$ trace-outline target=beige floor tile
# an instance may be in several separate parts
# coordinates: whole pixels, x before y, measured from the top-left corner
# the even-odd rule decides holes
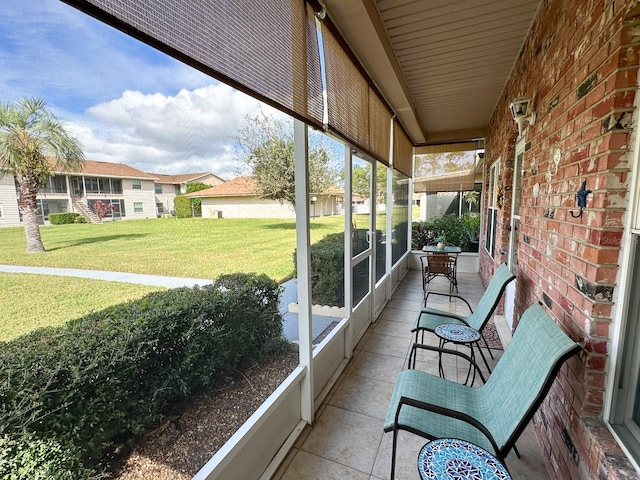
[[[293,460],[281,480],[367,480],[371,477],[367,474],[337,463],[309,453],[304,451],[299,451]]]
[[[383,432],[383,420],[369,416],[328,405],[317,421],[312,431],[302,446],[302,450],[353,469],[370,474],[371,473]]]
[[[518,459],[514,452],[511,452],[506,459],[506,464],[509,471],[513,478],[519,480],[548,480],[549,476],[546,467],[542,451],[535,435],[535,429],[532,423],[530,423],[516,443],[516,445],[522,457]]]
[[[349,375],[345,375],[345,379],[342,383],[340,387],[332,397],[329,404],[346,410],[352,411],[373,417],[384,420],[394,387],[394,383],[387,382],[358,376]]]
[[[410,347],[408,339],[404,338],[386,335],[381,335],[372,333],[362,348],[363,351],[365,351],[398,357],[403,359],[407,356]]]
[[[417,435],[404,431],[398,433],[398,440],[396,458],[396,465],[395,480],[415,480],[419,478],[417,467],[417,461],[419,452],[422,447],[428,440]],[[373,475],[384,480],[389,480],[391,464],[393,434],[391,432],[384,434],[376,460],[373,471]]]
[[[413,335],[411,331],[412,323],[390,320],[382,318],[377,323],[373,329],[373,333],[383,335],[387,335],[399,337],[409,341]]]
[[[406,310],[388,307],[384,310],[380,316],[379,320],[388,320],[406,323],[412,325],[416,318],[420,308],[420,304],[417,303],[415,309],[411,310]]]
[[[404,367],[404,359],[397,357],[362,351],[353,359],[347,368],[346,373],[363,377],[394,383],[397,375]]]

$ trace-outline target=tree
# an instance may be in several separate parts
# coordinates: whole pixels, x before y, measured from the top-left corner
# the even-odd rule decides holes
[[[261,197],[295,204],[294,146],[292,122],[270,116],[261,111],[254,116],[245,115],[246,124],[234,138],[237,143],[236,152],[239,160],[245,164],[258,185]],[[331,150],[323,135],[312,132],[310,136],[309,157],[309,192],[322,193],[335,184],[337,174]]]
[[[468,203],[470,213],[472,210],[473,205],[474,205],[478,202],[479,192],[474,190],[475,191],[468,191],[463,193],[463,197],[464,201]]]
[[[0,170],[0,174],[11,174],[15,176],[18,188],[18,203],[25,230],[28,253],[40,253],[45,251],[41,238],[37,216],[37,195],[40,187],[46,184],[47,179],[53,175],[55,169],[74,170],[81,168],[84,163],[84,156],[79,142],[67,132],[64,125],[47,109],[42,99],[24,98],[13,104],[0,104]]]
[[[109,204],[105,203],[100,200],[96,200],[93,204],[93,208],[94,212],[98,217],[101,221],[108,214],[113,211],[115,207],[110,203]]]
[[[195,182],[187,184],[186,193],[190,193],[207,189],[213,186],[200,182]],[[201,198],[195,198],[191,200],[192,211],[193,215],[201,215]]]

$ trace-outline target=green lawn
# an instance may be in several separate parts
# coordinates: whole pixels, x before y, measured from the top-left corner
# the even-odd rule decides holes
[[[152,291],[163,290],[163,288],[69,277],[0,273],[0,310],[2,314],[0,324],[0,341],[6,341],[41,327],[62,325],[67,321],[106,307],[138,298]]]
[[[296,245],[295,221],[279,219],[178,219],[172,218],[51,226],[41,226],[40,231],[47,252],[43,254],[27,254],[23,227],[0,229],[0,264],[88,269],[211,279],[224,273],[241,272],[263,273],[280,282],[292,277],[294,269],[293,253]],[[41,326],[58,325],[94,310],[139,297],[158,288],[111,282],[92,281],[84,279],[38,275],[0,274],[0,310],[3,314],[0,329],[0,341],[9,339]],[[344,216],[313,218],[310,222],[312,244],[331,233],[344,232]],[[354,218],[358,225],[368,223],[368,214]],[[378,220],[384,223],[384,214]]]
[[[296,241],[294,220],[270,219],[152,219],[72,225],[43,226],[40,230],[47,253],[39,255],[27,254],[23,228],[0,229],[0,264],[59,267],[103,270],[200,278],[214,278],[223,273],[238,272],[251,272],[264,273],[278,281],[290,278],[293,272],[293,253]],[[315,242],[328,234],[344,231],[344,216],[315,218],[311,223],[311,241]]]
[[[289,278],[293,272],[293,252],[295,248],[295,222],[291,220],[261,220],[153,219],[147,220],[52,226],[43,226],[40,230],[47,253],[41,254],[25,254],[26,245],[23,227],[0,229],[0,264],[90,269],[200,278],[214,278],[221,274],[241,271],[263,273],[279,281]],[[108,306],[138,298],[158,288],[130,284],[54,276],[0,273],[0,341],[5,341],[40,327],[60,325],[69,320]],[[344,231],[344,217],[325,217],[312,220],[311,237],[313,243],[328,234]]]

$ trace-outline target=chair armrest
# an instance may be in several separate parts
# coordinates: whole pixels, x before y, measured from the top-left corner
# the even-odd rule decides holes
[[[436,346],[414,343],[411,349],[408,362],[408,369],[415,369],[415,365],[417,354],[417,349],[429,350],[441,353],[445,353],[449,354],[456,355],[463,358],[469,362],[474,367],[476,371],[479,375],[483,384],[487,383],[477,363],[468,355],[463,352],[457,350],[442,348]],[[413,365],[411,364],[413,359]]]
[[[468,307],[471,313],[473,313],[473,312],[472,308],[467,300],[461,296],[456,294],[450,294],[432,291],[428,291],[426,295],[424,301],[425,308],[430,294],[437,295],[445,296],[451,298],[458,298],[464,302]],[[442,312],[445,313],[447,312]]]
[[[495,440],[486,427],[477,420],[469,415],[443,406],[429,403],[403,396],[401,396],[398,405],[394,421],[394,430],[398,430],[398,420],[402,407],[405,405],[423,410],[432,412],[443,416],[452,418],[463,421],[471,425],[477,429],[488,439],[492,446],[497,457],[500,457],[500,450]]]

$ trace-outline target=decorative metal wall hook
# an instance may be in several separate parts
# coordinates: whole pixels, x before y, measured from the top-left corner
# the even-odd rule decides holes
[[[592,190],[587,190],[586,187],[586,180],[582,182],[581,186],[576,195],[577,199],[577,205],[579,208],[579,213],[574,215],[574,211],[570,211],[571,216],[574,218],[580,218],[583,213],[583,209],[586,208],[586,200],[588,194],[592,193]]]

